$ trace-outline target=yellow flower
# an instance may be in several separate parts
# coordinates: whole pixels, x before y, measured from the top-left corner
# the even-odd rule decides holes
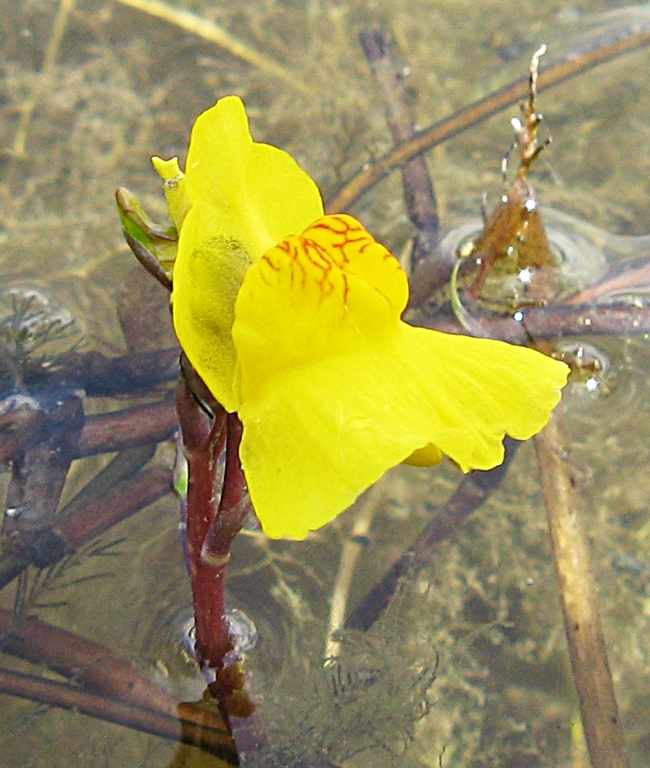
[[[171,214],[180,230],[178,254],[173,273],[173,314],[176,333],[187,356],[217,400],[240,417],[244,427],[240,455],[255,510],[268,536],[301,538],[335,518],[388,469],[404,461],[428,467],[448,455],[465,471],[492,468],[503,461],[503,436],[527,440],[546,424],[567,378],[568,367],[540,353],[501,342],[442,333],[410,326],[400,319],[408,300],[408,279],[396,259],[353,218],[346,215],[324,215],[318,187],[286,152],[252,140],[243,102],[228,96],[198,118],[192,133],[185,177],[173,161],[154,161],[167,185]]]

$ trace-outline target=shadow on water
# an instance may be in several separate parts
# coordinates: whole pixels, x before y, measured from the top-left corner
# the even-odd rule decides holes
[[[164,203],[148,161],[152,154],[183,155],[192,120],[218,97],[235,92],[245,99],[256,137],[289,150],[332,197],[364,164],[392,149],[381,96],[357,40],[359,31],[377,23],[392,30],[412,73],[406,81],[417,121],[427,126],[521,77],[539,43],[548,43],[549,60],[648,26],[648,9],[591,1],[589,13],[548,0],[529,8],[513,2],[350,1],[184,2],[177,6],[206,20],[197,30],[164,6],[101,0],[0,0],[2,39],[0,229],[0,455],[7,470],[0,478],[7,499],[0,567],[1,708],[0,745],[3,766],[187,766],[232,764],[235,760],[220,712],[183,708],[179,727],[176,703],[200,700],[205,685],[190,655],[191,600],[179,531],[178,501],[171,491],[175,422],[172,396],[179,363],[165,292],[136,265],[123,242],[113,199],[115,187],[128,185],[158,220],[164,220]],[[254,730],[238,724],[238,745],[250,766],[580,766],[582,744],[534,450],[523,444],[493,486],[475,479],[474,506],[453,505],[464,479],[450,463],[431,470],[394,469],[339,519],[304,542],[269,541],[251,524],[236,540],[229,572],[229,598],[251,647],[246,651],[248,684],[258,708]],[[598,334],[579,335],[592,321],[585,309],[532,307],[529,320],[564,336],[562,349],[583,366],[565,396],[564,417],[575,473],[582,488],[610,660],[632,765],[642,767],[649,744],[650,475],[648,394],[647,261],[650,92],[645,78],[646,48],[545,91],[539,98],[553,141],[532,174],[539,198],[550,208],[549,232],[580,292],[598,282]],[[446,247],[453,252],[475,224],[484,191],[491,210],[502,192],[499,162],[510,141],[512,107],[440,145],[428,155]],[[413,234],[398,174],[393,174],[354,203],[352,211],[397,255],[407,253]],[[379,619],[341,625],[411,546],[428,553],[408,557],[395,595]],[[445,288],[428,295],[419,322],[452,324]]]

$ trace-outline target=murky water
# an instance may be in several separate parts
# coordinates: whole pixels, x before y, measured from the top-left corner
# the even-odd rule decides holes
[[[590,36],[647,22],[648,8],[594,0],[582,3],[433,0],[269,0],[258,2],[179,0],[173,4],[213,21],[288,73],[284,80],[267,61],[257,65],[152,13],[109,0],[0,0],[2,55],[0,87],[0,260],[4,349],[0,379],[8,392],[17,382],[36,400],[47,400],[54,385],[81,398],[79,379],[56,379],[67,350],[115,356],[173,346],[164,295],[136,265],[123,242],[112,196],[117,185],[127,185],[161,221],[165,205],[148,158],[154,154],[183,154],[192,120],[219,96],[237,92],[247,103],[255,136],[291,151],[330,195],[364,162],[390,148],[381,100],[357,41],[358,31],[377,23],[392,29],[408,63],[418,121],[426,126],[525,73],[531,53],[545,41],[551,58],[580,46]],[[239,536],[229,573],[232,604],[253,620],[260,638],[248,657],[249,682],[267,744],[249,764],[263,766],[578,767],[580,742],[571,732],[577,718],[534,451],[526,444],[518,452],[499,491],[442,545],[369,632],[343,631],[336,663],[325,665],[331,599],[350,575],[348,607],[352,609],[405,549],[462,479],[453,467],[395,470],[337,521],[305,543],[269,542],[253,529]],[[565,421],[583,490],[612,668],[633,766],[644,767],[650,750],[650,513],[649,340],[639,337],[586,338],[603,369],[571,387],[565,398]],[[204,684],[183,647],[191,606],[178,528],[178,502],[169,493],[54,568],[40,573],[34,566],[3,588],[0,602],[105,646],[184,699],[200,698]],[[650,93],[646,75],[649,52],[644,48],[543,93],[539,105],[553,140],[532,175],[542,203],[621,237],[650,233]],[[99,719],[0,693],[0,766],[193,766],[214,764],[196,750]],[[511,140],[511,108],[435,149],[428,157],[445,230],[477,217],[484,191],[491,207],[502,192],[500,162]],[[352,211],[398,254],[412,234],[396,173],[364,196]],[[174,382],[152,384],[143,394],[84,383],[87,415],[158,401]],[[16,346],[17,307],[30,317],[70,326],[40,351]],[[60,506],[64,506],[109,460],[102,454],[73,462]],[[63,679],[15,655],[0,654],[0,668]],[[173,445],[162,442],[153,461],[164,468],[173,461]],[[629,258],[635,254],[613,250],[607,239],[607,259]],[[55,372],[41,377],[43,361]]]

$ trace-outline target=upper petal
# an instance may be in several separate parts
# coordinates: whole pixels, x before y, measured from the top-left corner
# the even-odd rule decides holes
[[[323,213],[321,195],[315,183],[289,154],[271,145],[255,142],[251,135],[244,103],[238,97],[228,96],[218,101],[216,105],[199,116],[193,127],[186,165],[186,183],[192,203],[203,202],[210,210],[210,217],[204,220],[200,240],[216,238],[239,242],[252,260],[256,260],[268,249],[290,234],[299,234]]]

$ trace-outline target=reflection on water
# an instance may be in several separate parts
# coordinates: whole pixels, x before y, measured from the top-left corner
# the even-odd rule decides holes
[[[235,91],[245,98],[257,135],[294,153],[329,194],[365,160],[389,147],[382,107],[355,39],[359,28],[375,21],[391,26],[409,62],[419,120],[425,125],[524,73],[531,52],[543,41],[552,53],[581,47],[586,36],[647,22],[647,10],[590,1],[591,16],[553,3],[396,1],[180,2],[175,5],[204,14],[311,85],[308,94],[171,23],[107,0],[0,2],[4,47],[0,123],[4,151],[0,266],[3,275],[0,377],[5,394],[23,396],[23,411],[4,400],[0,446],[11,457],[11,441],[51,424],[53,406],[32,383],[47,369],[67,391],[84,392],[87,417],[163,401],[145,428],[160,427],[175,372],[158,376],[147,389],[113,387],[97,356],[81,370],[78,355],[100,353],[107,358],[173,347],[165,298],[130,264],[113,204],[113,188],[126,183],[162,221],[163,203],[147,158],[155,153],[182,154],[192,119],[219,96]],[[253,622],[259,639],[247,653],[247,670],[265,746],[250,751],[246,764],[264,766],[494,766],[558,766],[571,764],[571,725],[575,710],[533,450],[522,446],[498,492],[442,545],[416,578],[406,580],[387,612],[368,632],[342,631],[339,658],[324,666],[330,602],[354,524],[366,514],[365,500],[305,543],[269,542],[252,527],[235,545],[230,575],[231,604]],[[57,535],[44,550],[57,564],[45,571],[2,560],[2,608],[20,610],[110,649],[167,693],[186,700],[199,699],[205,685],[186,649],[190,599],[179,533],[178,503],[164,484],[175,454],[172,444],[161,441],[154,458],[140,446],[126,448],[102,432],[82,458],[73,462],[54,518]],[[649,546],[650,454],[647,378],[650,352],[646,338],[580,340],[570,351],[583,359],[585,375],[565,397],[566,422],[584,492],[608,643],[633,765],[645,766],[650,705]],[[554,241],[578,290],[646,258],[650,221],[647,184],[649,99],[644,50],[543,94],[541,106],[554,141],[536,170],[535,182]],[[0,693],[2,766],[159,766],[212,764],[198,750],[99,719]],[[392,471],[381,483],[355,544],[358,550],[349,603],[353,607],[403,552],[461,480],[453,466]],[[444,221],[453,239],[473,230],[483,191],[500,194],[499,161],[510,137],[504,114],[438,148],[429,158]],[[361,200],[355,212],[397,252],[411,235],[397,177],[392,177]],[[136,479],[146,472],[149,505],[82,544],[79,528],[65,528],[69,515],[83,507],[89,531],[102,499],[146,497]],[[7,652],[0,668],[64,679]],[[90,499],[74,497],[97,475]],[[49,326],[54,337],[38,337]]]

